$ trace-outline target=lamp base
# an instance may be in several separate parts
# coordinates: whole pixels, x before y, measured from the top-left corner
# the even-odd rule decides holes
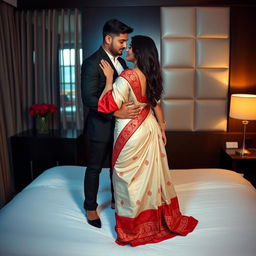
[[[244,155],[248,155],[252,153],[248,150],[246,149],[238,149],[234,152],[236,152],[236,154],[243,156]]]

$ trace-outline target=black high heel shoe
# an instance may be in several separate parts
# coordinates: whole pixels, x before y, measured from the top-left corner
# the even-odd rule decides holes
[[[86,217],[88,224],[89,224],[95,227],[100,228],[101,228],[102,225],[101,222],[100,218],[93,220],[89,220],[87,215],[86,213]]]
[[[100,219],[90,220],[87,218],[87,222],[91,225],[98,228],[101,228],[101,220]]]

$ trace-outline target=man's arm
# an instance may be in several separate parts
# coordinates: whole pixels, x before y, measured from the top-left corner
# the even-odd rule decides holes
[[[133,102],[129,102],[127,103],[123,103],[120,109],[114,112],[113,116],[123,119],[132,119],[137,117],[141,111],[141,110],[140,106],[130,106],[133,105]]]
[[[98,85],[99,81],[98,70],[99,68],[98,63],[88,61],[84,61],[82,65],[81,72],[81,90],[82,100],[84,104],[92,110],[96,112],[102,117],[107,119],[111,119],[113,115],[112,113],[109,114],[101,113],[97,111],[99,98],[98,95]]]

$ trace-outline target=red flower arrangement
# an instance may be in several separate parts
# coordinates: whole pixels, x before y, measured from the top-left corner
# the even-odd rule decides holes
[[[35,104],[30,107],[29,112],[30,115],[37,118],[38,122],[37,121],[38,128],[38,132],[41,133],[48,133],[49,131],[49,119],[50,115],[57,112],[57,106],[53,104],[48,104],[42,103],[44,104]]]
[[[52,114],[57,112],[57,106],[53,104],[48,104],[42,103],[44,104],[36,104],[32,105],[30,109],[29,110],[29,114],[34,117],[46,117],[50,115],[48,114]]]

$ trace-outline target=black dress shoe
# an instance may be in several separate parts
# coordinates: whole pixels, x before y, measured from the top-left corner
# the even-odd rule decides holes
[[[98,219],[93,220],[89,220],[87,216],[86,215],[87,221],[88,223],[93,226],[99,228],[101,228],[101,222],[100,218]]]

